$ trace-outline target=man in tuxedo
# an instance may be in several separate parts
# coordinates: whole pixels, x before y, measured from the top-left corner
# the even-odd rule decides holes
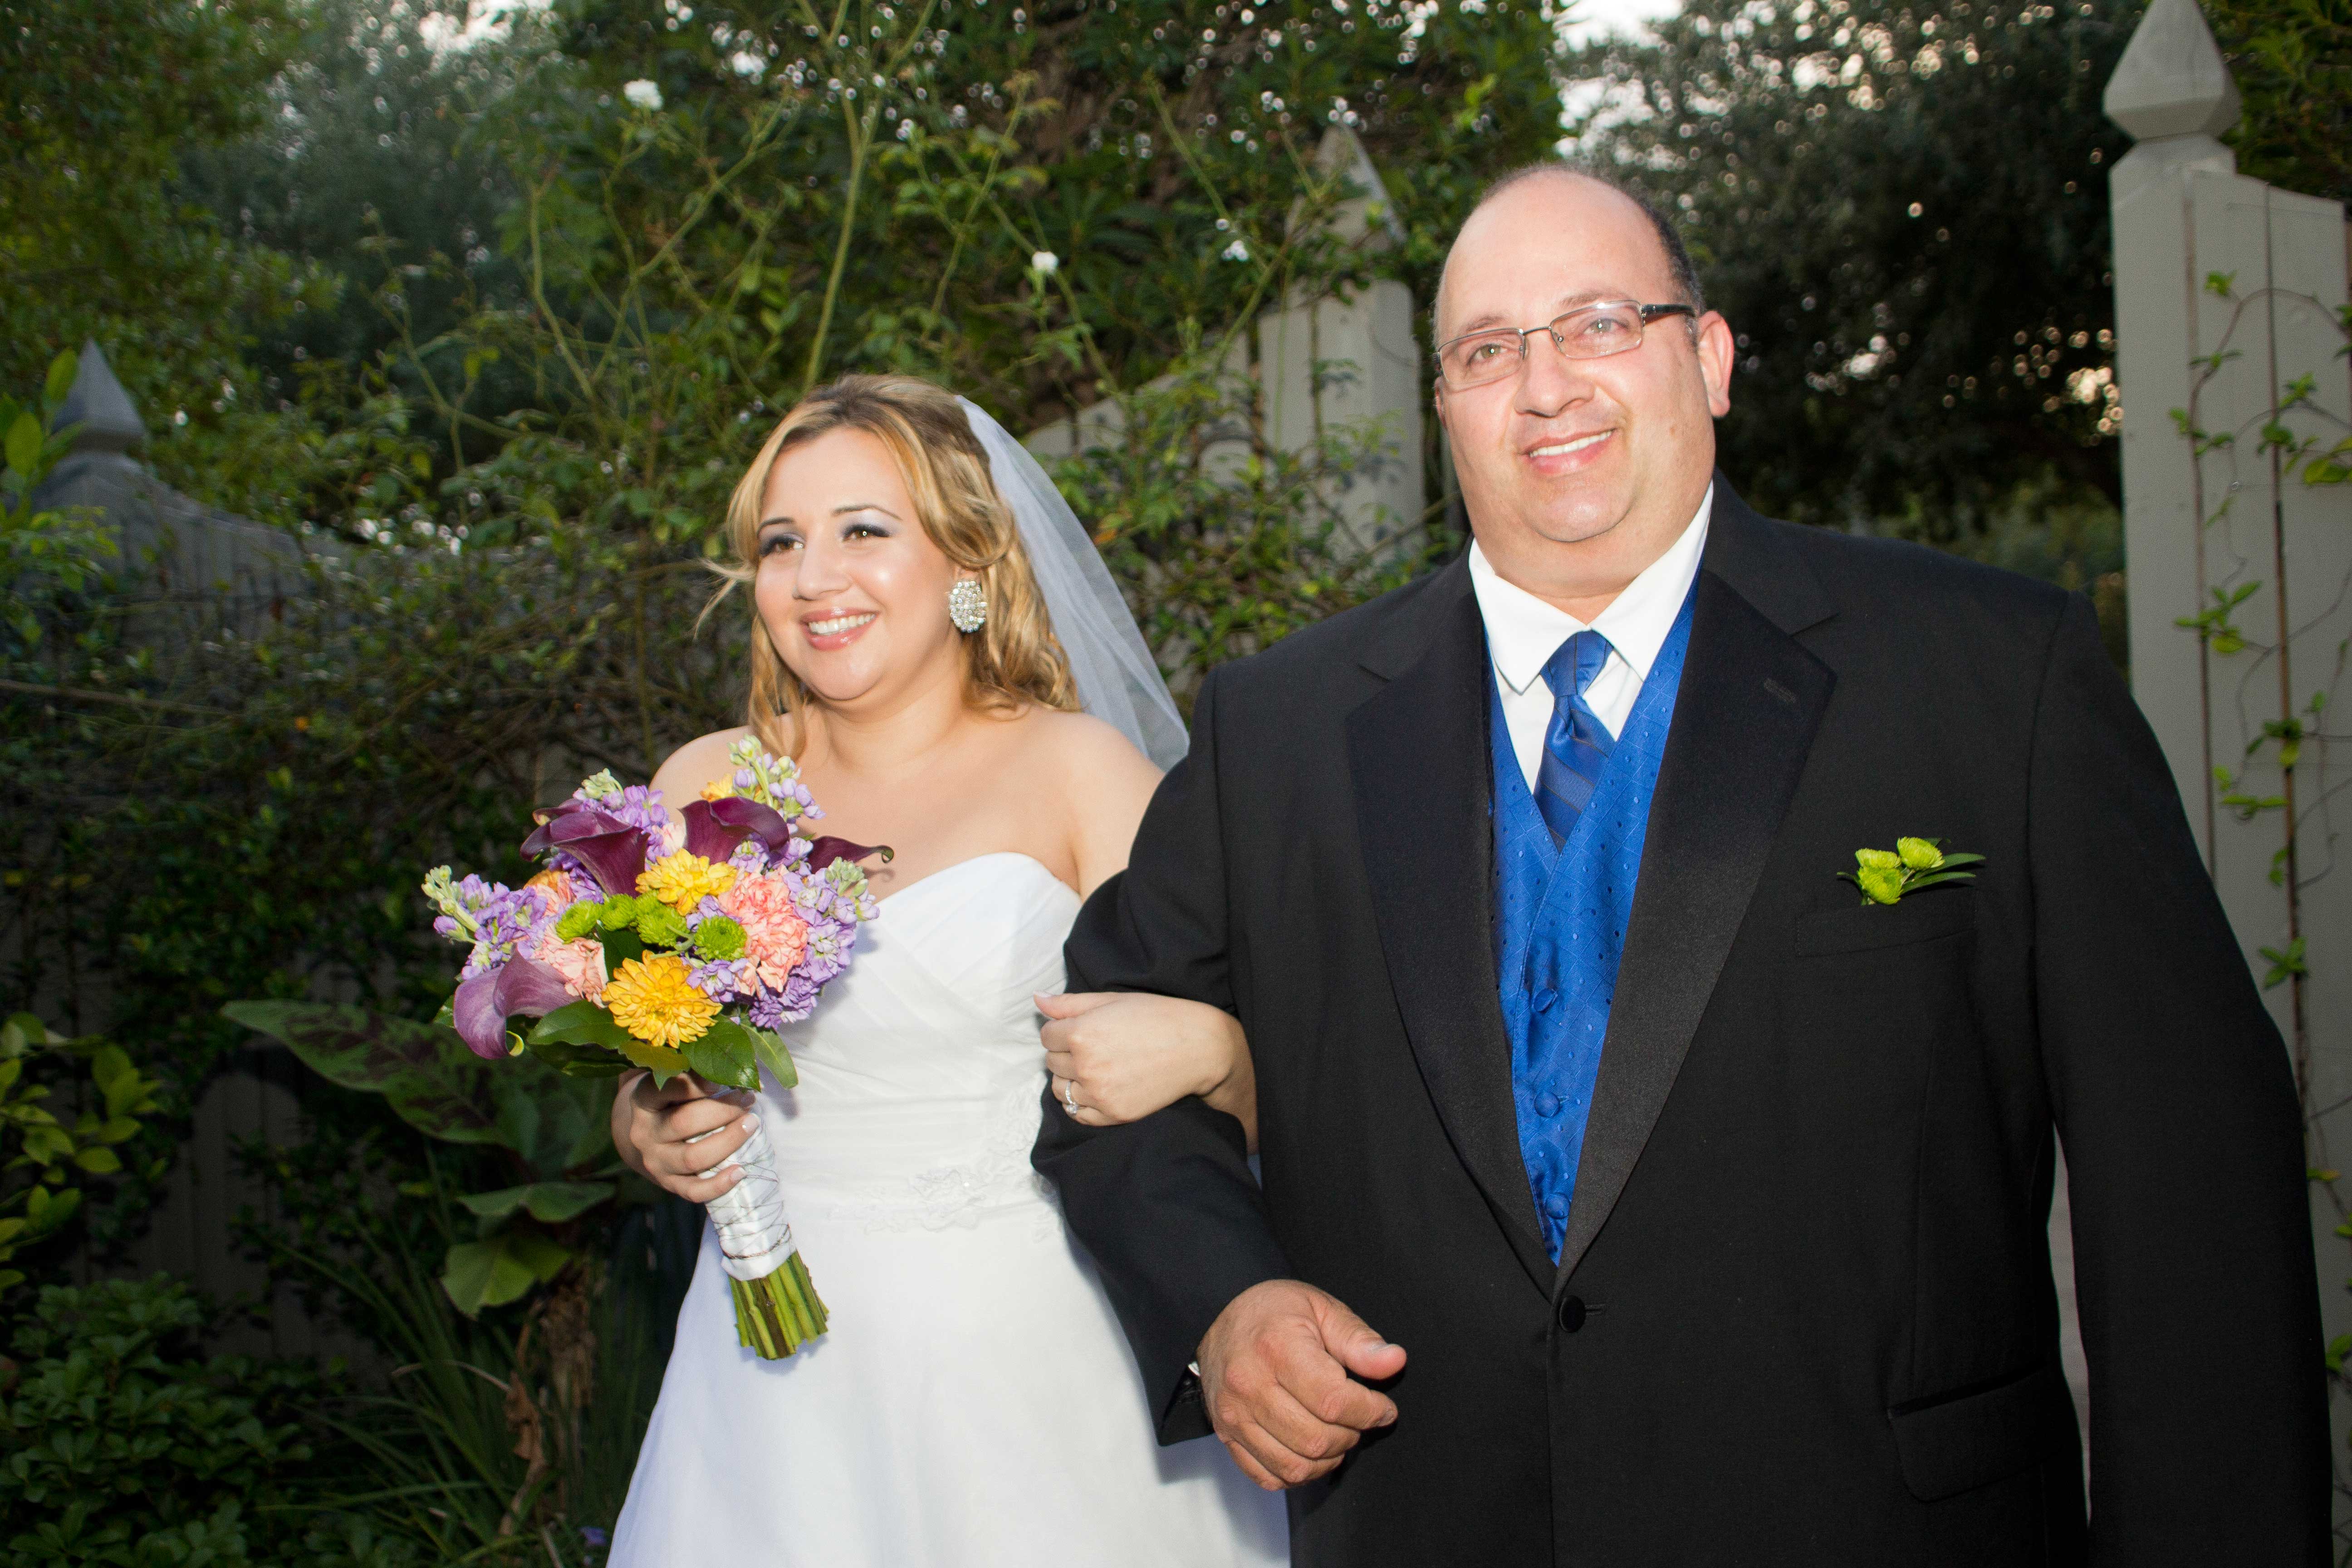
[[[1504,181],[1464,225],[1436,303],[1437,393],[1475,544],[1436,574],[1211,674],[1196,700],[1192,754],[1160,786],[1125,873],[1092,896],[1066,948],[1073,990],[1148,989],[1230,1007],[1247,1028],[1258,1085],[1262,1189],[1234,1120],[1191,1100],[1126,1127],[1081,1127],[1051,1097],[1034,1157],[1097,1260],[1169,1443],[1213,1432],[1261,1485],[1290,1487],[1295,1561],[1322,1564],[2284,1564],[2326,1561],[2327,1431],[2298,1117],[2287,1059],[2203,872],[2163,760],[2076,595],[1915,547],[1766,521],[1715,470],[1712,420],[1727,412],[1734,345],[1668,223],[1608,183],[1550,165]],[[2058,1140],[2068,1161],[2082,1323],[2092,1370],[2088,1521],[2045,1238]],[[1903,841],[1925,880],[1937,854],[1982,856],[1969,879],[1901,888],[1906,869],[1857,859]]]

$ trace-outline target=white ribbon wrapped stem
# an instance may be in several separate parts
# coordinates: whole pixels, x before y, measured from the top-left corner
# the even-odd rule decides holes
[[[740,1166],[744,1173],[735,1185],[704,1205],[719,1232],[725,1270],[734,1279],[748,1282],[761,1279],[783,1266],[796,1249],[766,1131],[762,1126],[717,1169]]]

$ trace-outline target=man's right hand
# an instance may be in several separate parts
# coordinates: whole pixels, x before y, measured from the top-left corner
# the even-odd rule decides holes
[[[619,1081],[610,1125],[615,1148],[625,1163],[665,1190],[698,1204],[707,1204],[742,1179],[741,1168],[716,1169],[742,1145],[757,1127],[757,1116],[746,1114],[754,1101],[748,1090],[717,1089],[691,1074],[679,1074],[656,1089],[648,1072],[638,1068]]]
[[[1350,1378],[1387,1379],[1402,1371],[1405,1350],[1384,1341],[1349,1308],[1323,1290],[1296,1280],[1270,1280],[1249,1289],[1227,1305],[1201,1342],[1199,1365],[1203,1394],[1216,1434],[1244,1474],[1264,1489],[1276,1490],[1305,1484],[1334,1470],[1365,1432],[1389,1426],[1398,1414],[1392,1399]]]

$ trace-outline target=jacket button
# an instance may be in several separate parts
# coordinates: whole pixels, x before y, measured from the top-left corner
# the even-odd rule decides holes
[[[1575,1333],[1584,1326],[1588,1314],[1586,1306],[1579,1295],[1570,1294],[1561,1297],[1557,1308],[1557,1317],[1560,1329],[1566,1333]]]

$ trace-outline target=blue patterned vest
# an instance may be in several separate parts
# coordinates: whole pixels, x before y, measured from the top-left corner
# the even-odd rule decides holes
[[[1675,702],[1693,616],[1694,584],[1622,728],[1589,804],[1564,845],[1556,848],[1515,754],[1490,668],[1490,732],[1497,971],[1502,1012],[1512,1048],[1513,1092],[1522,1156],[1549,1254],[1560,1256],[1645,837],[1647,819]]]

